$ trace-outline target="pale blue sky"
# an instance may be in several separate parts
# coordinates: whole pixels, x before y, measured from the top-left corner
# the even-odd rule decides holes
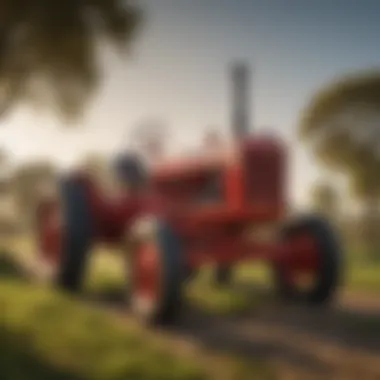
[[[376,66],[380,64],[380,25],[378,21],[380,14],[380,2],[372,0],[190,0],[146,0],[141,2],[146,12],[146,24],[134,47],[131,60],[120,62],[110,54],[106,54],[105,65],[107,72],[105,84],[87,115],[83,128],[62,131],[55,120],[28,110],[19,110],[0,127],[0,145],[10,150],[19,162],[38,156],[49,156],[62,163],[69,163],[89,151],[112,152],[120,147],[125,130],[145,118],[157,118],[168,124],[173,131],[172,142],[177,145],[189,139],[196,142],[205,127],[211,124],[219,126],[225,130],[229,127],[229,115],[227,67],[232,60],[242,58],[250,61],[255,71],[253,109],[255,126],[261,128],[270,127],[290,142],[295,141],[295,129],[300,110],[316,89],[336,76],[350,70]],[[293,143],[291,147],[292,161],[291,193],[299,201],[303,200],[308,186],[320,174],[312,161],[300,146]]]

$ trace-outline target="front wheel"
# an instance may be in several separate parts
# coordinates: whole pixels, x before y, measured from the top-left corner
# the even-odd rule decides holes
[[[283,244],[286,245],[287,257],[283,262],[276,264],[274,270],[276,287],[278,292],[283,298],[296,300],[310,303],[319,304],[328,302],[334,294],[340,282],[342,264],[342,249],[337,236],[328,222],[323,218],[316,216],[308,216],[294,221],[285,227],[283,231]]]
[[[130,305],[133,313],[143,322],[149,324],[168,324],[174,322],[178,316],[181,309],[182,293],[182,286],[185,274],[180,240],[173,228],[166,221],[153,217],[143,220],[138,220],[131,234],[133,247],[130,258]],[[135,227],[144,224],[144,231]]]

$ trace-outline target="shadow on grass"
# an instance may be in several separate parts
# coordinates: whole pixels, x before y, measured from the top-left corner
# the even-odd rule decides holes
[[[272,290],[259,284],[253,284],[249,282],[240,282],[225,290],[216,290],[209,284],[202,283],[196,284],[187,293],[188,300],[183,319],[176,328],[177,332],[204,340],[212,346],[231,348],[239,353],[249,353],[250,342],[245,337],[242,345],[236,344],[231,336],[222,344],[223,336],[230,335],[235,326],[242,321],[249,321],[253,324],[262,324],[263,328],[280,327],[309,334],[335,343],[360,348],[367,352],[380,354],[380,306],[378,311],[368,310],[345,305],[333,304],[329,307],[316,307],[282,303],[277,300]],[[121,287],[113,286],[93,293],[90,298],[103,307],[119,309],[125,307],[126,292]],[[257,350],[257,342],[251,342],[252,352],[263,351],[269,353],[270,347]],[[213,345],[213,331],[218,338]],[[282,348],[280,344],[278,347],[272,347],[275,352]],[[285,343],[284,350],[289,350]]]
[[[12,252],[3,249],[0,253],[0,278],[4,278],[25,279],[27,278],[25,271],[15,257]]]
[[[46,362],[46,360],[41,360],[35,352],[27,347],[24,339],[15,337],[14,335],[11,336],[4,328],[0,327],[0,339],[1,343],[0,348],[0,363],[1,379],[6,380],[80,380],[87,380],[87,379],[76,374],[55,366]]]
[[[117,323],[113,316],[82,304],[74,299],[42,287],[36,287],[13,280],[0,281],[0,308],[5,311],[0,320],[0,380],[61,380],[71,379],[78,380],[87,379],[122,380],[126,379],[145,380],[203,380],[207,378],[205,370],[190,358],[186,358],[163,348],[154,340],[147,341],[147,336],[136,330],[133,325]]]
[[[269,326],[282,326],[292,330],[306,333],[346,347],[354,347],[368,353],[373,354],[380,355],[380,313],[376,311],[355,309],[344,306],[338,306],[327,308],[294,306],[289,308],[280,314],[269,314],[265,315],[265,323]]]
[[[183,312],[183,316],[176,325],[165,328],[164,331],[170,334],[174,334],[179,338],[198,342],[209,350],[246,359],[254,367],[260,367],[260,363],[265,363],[268,358],[279,357],[296,366],[304,368],[322,376],[327,374],[328,369],[318,360],[306,353],[290,347],[284,342],[272,342],[265,339],[248,337],[244,332],[238,329],[240,323],[249,320],[254,324],[260,320],[263,310],[268,311],[275,304],[273,294],[260,287],[252,287],[252,284],[239,284],[232,288],[224,290],[207,289],[207,284],[195,284],[188,295],[188,301]],[[115,288],[107,288],[92,294],[92,300],[103,307],[120,310],[125,306],[125,293]],[[265,368],[259,372],[263,379],[274,377],[270,373],[266,374]]]
[[[245,292],[248,298],[250,294],[260,294],[260,299],[265,300],[265,292],[268,299],[260,304],[254,303],[252,307],[243,314],[236,315],[212,313],[192,304],[186,311],[180,324],[169,331],[197,340],[209,349],[214,349],[236,354],[248,358],[278,358],[298,368],[310,371],[317,375],[324,377],[333,371],[331,365],[323,361],[319,357],[297,345],[293,345],[292,339],[299,335],[308,336],[308,340],[317,342],[321,340],[328,343],[334,343],[343,348],[352,349],[361,349],[364,354],[375,355],[380,355],[380,313],[361,309],[355,309],[344,306],[333,305],[329,307],[310,307],[273,302],[273,293],[261,287],[256,290],[246,284],[238,284],[236,291]],[[272,331],[281,331],[287,333],[277,335]],[[315,351],[321,350],[316,342]]]
[[[190,301],[183,318],[175,327],[166,331],[182,337],[197,341],[209,349],[248,358],[256,366],[258,361],[270,358],[279,358],[299,368],[308,370],[325,378],[332,368],[315,355],[297,346],[292,345],[292,333],[305,333],[312,339],[335,343],[348,348],[361,348],[365,353],[380,354],[380,313],[366,311],[362,308],[349,308],[345,305],[329,308],[304,307],[293,305],[283,305],[276,302],[271,291],[264,287],[241,282],[229,289],[217,291],[210,284],[202,283],[195,284],[194,292],[190,294]],[[94,301],[96,305],[109,309],[123,309],[125,305],[126,293],[122,283],[108,280],[86,295],[84,299]],[[269,337],[255,332],[276,330],[281,329],[290,331],[290,340],[280,336]],[[13,274],[18,272],[17,267]]]

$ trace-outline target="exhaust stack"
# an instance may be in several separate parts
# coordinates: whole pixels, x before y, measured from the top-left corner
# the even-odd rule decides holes
[[[237,62],[232,67],[231,77],[232,93],[231,127],[233,138],[239,140],[251,132],[251,117],[250,113],[251,101],[250,82],[251,78],[249,66],[244,62]]]

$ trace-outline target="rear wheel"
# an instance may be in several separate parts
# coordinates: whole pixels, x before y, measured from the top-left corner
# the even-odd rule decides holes
[[[275,266],[275,280],[277,291],[283,298],[306,302],[319,304],[327,302],[332,298],[339,284],[342,264],[342,249],[339,243],[337,236],[328,222],[321,217],[313,216],[301,218],[293,222],[284,228],[283,242],[290,248],[289,256],[287,260]]]
[[[38,209],[37,218],[37,235],[39,250],[38,264],[47,273],[43,274],[52,282],[61,289],[71,292],[77,292],[81,290],[84,279],[87,261],[87,255],[90,249],[92,234],[92,226],[89,205],[87,201],[84,188],[80,182],[72,179],[65,179],[61,185],[61,200],[56,200],[42,201]]]
[[[148,220],[149,227],[142,233],[142,231],[132,232],[133,246],[130,258],[131,265],[130,276],[130,305],[133,313],[142,321],[149,324],[166,324],[174,322],[178,316],[181,310],[182,296],[182,286],[184,279],[184,270],[182,252],[179,238],[171,226],[163,220],[153,217]],[[138,219],[137,225],[141,222]]]

